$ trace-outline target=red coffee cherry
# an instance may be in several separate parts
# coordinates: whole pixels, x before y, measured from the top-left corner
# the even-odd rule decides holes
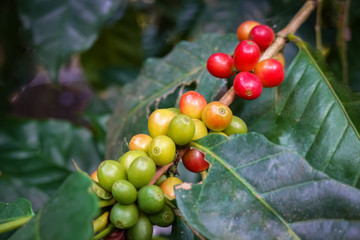
[[[254,69],[260,58],[260,50],[256,43],[253,41],[248,40],[244,40],[239,43],[236,48],[234,52],[234,56],[233,56],[235,68],[241,72],[244,71],[250,71]]]
[[[186,115],[192,118],[199,119],[201,119],[201,115],[203,110],[207,104],[207,102],[205,98],[199,93],[194,91],[188,91],[182,95],[180,99],[179,106],[181,113]]]
[[[184,155],[182,159],[184,165],[186,169],[192,172],[196,172],[195,173],[203,171],[209,168],[209,163],[205,160],[205,156],[204,153],[203,153],[197,149],[189,149]]]
[[[237,29],[237,36],[239,40],[239,41],[248,40],[249,34],[253,27],[254,27],[261,24],[260,23],[252,20],[248,20],[239,25],[239,27]]]
[[[254,73],[259,77],[262,83],[263,87],[264,87],[268,88],[277,86],[281,84],[284,79],[285,75],[281,62],[275,59],[267,59],[260,62],[256,65]]]
[[[234,75],[236,70],[234,66],[234,62],[232,57],[224,53],[215,53],[208,58],[207,64],[207,68],[210,74],[211,74],[216,77],[221,78],[228,78]]]
[[[249,35],[249,39],[252,40],[257,43],[261,51],[263,51],[265,50],[271,45],[275,38],[275,36],[274,32],[269,26],[265,25],[260,25],[256,26],[251,30]]]
[[[260,78],[254,74],[253,74],[249,72],[241,72],[235,76],[234,82],[233,86],[236,94],[241,98],[248,100],[252,100],[257,98],[261,95],[263,87]]]

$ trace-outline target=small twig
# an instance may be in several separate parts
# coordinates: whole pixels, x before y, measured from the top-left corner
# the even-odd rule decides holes
[[[322,41],[322,17],[323,1],[322,1],[318,4],[317,8],[316,17],[315,34],[316,32],[316,45],[317,49],[321,51],[323,50]]]
[[[190,229],[198,238],[202,240],[206,240],[206,238],[202,236],[199,232],[190,225],[182,215],[179,210],[180,209],[174,208],[176,209],[173,209],[176,215],[180,217],[180,218]]]
[[[310,14],[315,8],[322,0],[307,0],[302,7],[297,13],[291,20],[287,26],[277,33],[277,37],[271,46],[269,46],[262,56],[259,61],[265,60],[274,56],[284,47],[287,41],[287,34],[294,34],[297,30],[303,23],[307,19]],[[219,101],[229,106],[233,102],[235,98],[235,92],[232,86]]]

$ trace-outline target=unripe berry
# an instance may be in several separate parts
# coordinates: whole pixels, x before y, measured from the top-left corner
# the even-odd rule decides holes
[[[208,128],[214,131],[221,131],[225,129],[230,123],[232,119],[233,114],[230,108],[224,104],[220,102],[215,101],[210,103],[204,108],[202,115],[202,120]]]

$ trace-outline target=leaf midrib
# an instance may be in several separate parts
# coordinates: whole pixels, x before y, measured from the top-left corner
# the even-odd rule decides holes
[[[208,148],[204,147],[201,145],[195,142],[191,142],[191,145],[209,154],[227,169],[231,172],[230,173],[234,175],[254,196],[257,199],[271,212],[279,219],[288,230],[293,237],[298,240],[300,240],[300,239],[297,235],[290,227],[288,223],[268,204],[261,196],[248,182],[239,175],[231,168],[227,167],[228,166],[224,161]]]

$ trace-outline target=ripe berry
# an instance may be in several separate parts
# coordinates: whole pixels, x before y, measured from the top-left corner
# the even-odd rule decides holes
[[[242,72],[243,71],[251,71],[255,67],[258,62],[260,58],[260,50],[256,43],[253,41],[248,40],[244,40],[239,43],[235,49],[233,59],[234,57],[234,64],[236,69]]]
[[[237,74],[234,80],[234,82],[233,86],[236,94],[241,98],[248,100],[252,100],[257,98],[261,95],[262,91],[262,83],[258,76],[249,72],[242,72],[238,74]]]
[[[225,129],[230,123],[233,115],[231,110],[229,107],[222,103],[217,101],[216,101],[209,103],[204,109],[202,115],[202,120],[208,128],[214,131],[221,131]]]
[[[205,156],[202,152],[197,149],[189,149],[184,155],[182,159],[184,165],[186,169],[192,172],[196,172],[195,173],[203,171],[209,168],[209,163],[205,160]]]
[[[201,119],[201,115],[203,110],[207,104],[207,102],[203,96],[201,94],[194,91],[190,91],[185,93],[181,96],[181,98],[179,104],[179,106],[181,113],[186,115],[192,118],[199,119]]]
[[[254,73],[259,77],[262,83],[263,87],[264,87],[268,88],[277,86],[281,84],[281,83],[284,79],[285,75],[282,64],[277,60],[273,59],[267,59],[260,62],[256,65]]]
[[[252,20],[248,20],[239,25],[239,27],[237,29],[237,36],[239,40],[239,41],[248,40],[249,34],[253,27],[254,27],[261,24],[260,23]]]
[[[141,150],[145,152],[146,153],[148,153],[150,143],[152,139],[149,135],[143,134],[137,134],[132,137],[129,143],[129,150]]]
[[[228,78],[234,75],[234,74],[236,70],[234,67],[234,62],[232,57],[224,53],[215,53],[208,58],[207,64],[207,68],[210,74],[211,74],[216,77],[221,78]]]
[[[249,39],[252,40],[257,43],[259,47],[262,51],[267,49],[272,43],[274,40],[275,36],[274,32],[269,26],[265,25],[260,25],[256,26],[251,30],[249,35]]]

